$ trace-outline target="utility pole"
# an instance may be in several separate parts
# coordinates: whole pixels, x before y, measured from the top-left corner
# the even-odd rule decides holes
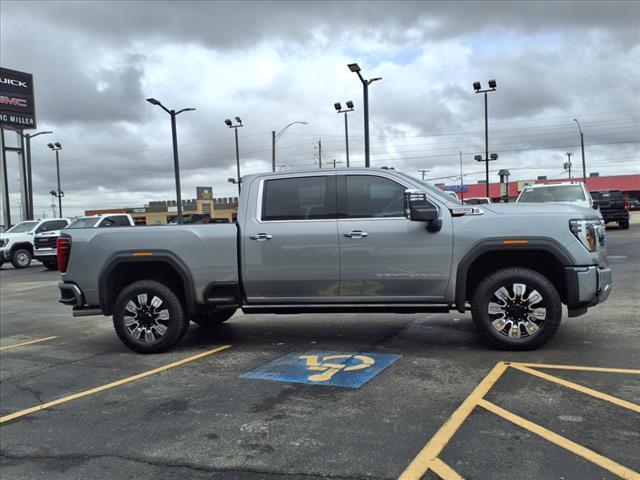
[[[276,132],[272,130],[272,171],[275,172],[276,170]]]
[[[462,151],[459,152],[460,158],[459,156],[460,168],[460,189],[461,199],[463,202],[464,198],[464,194],[463,190],[464,186],[463,179],[462,158]]]
[[[418,172],[421,173],[421,178],[424,183],[425,176],[425,173],[427,173],[431,170],[422,169],[418,169]]]
[[[336,164],[339,163],[344,163],[341,161],[336,161],[335,157],[332,161],[334,170],[336,168]]]
[[[567,152],[566,154],[568,158],[568,160],[569,161],[565,162],[564,167],[565,170],[568,170],[569,180],[573,179],[572,178],[571,173],[571,153]]]
[[[319,139],[318,142],[318,161],[319,167],[321,170],[322,166],[322,154],[321,139]]]
[[[577,123],[579,130],[581,140],[581,144],[582,164],[583,181],[586,185],[586,164],[585,160],[584,139],[584,135],[581,129],[581,126],[578,120],[574,118],[574,121]]]
[[[494,159],[489,157],[488,138],[488,100],[487,93],[495,91],[497,86],[495,78],[488,81],[489,88],[482,90],[480,82],[474,82],[473,86],[476,93],[483,93],[484,95],[485,130],[485,171],[486,197],[489,197],[489,161]]]
[[[369,129],[369,113],[368,88],[371,83],[382,79],[382,77],[378,77],[370,79],[366,79],[362,76],[360,66],[356,63],[347,65],[350,71],[357,74],[363,86],[364,121],[365,151],[365,168],[370,168],[370,152]]]

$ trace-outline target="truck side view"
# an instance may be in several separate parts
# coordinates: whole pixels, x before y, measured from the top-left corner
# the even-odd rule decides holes
[[[398,313],[471,311],[474,322],[489,343],[498,348],[516,350],[534,349],[551,339],[560,325],[564,303],[571,318],[586,313],[588,308],[607,299],[613,283],[606,260],[604,227],[597,211],[585,207],[556,204],[497,204],[466,206],[431,186],[395,170],[351,168],[251,175],[243,178],[237,224],[66,230],[58,241],[58,262],[62,277],[59,302],[73,306],[74,315],[112,315],[116,332],[126,346],[140,353],[162,352],[176,345],[186,333],[190,320],[201,325],[214,325],[229,319],[238,308],[247,313],[389,312]]]

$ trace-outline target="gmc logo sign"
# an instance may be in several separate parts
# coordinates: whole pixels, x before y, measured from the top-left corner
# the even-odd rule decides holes
[[[13,97],[1,96],[0,94],[0,104],[5,105],[9,105],[16,106],[24,108],[27,108],[27,103],[26,99],[17,98]]]

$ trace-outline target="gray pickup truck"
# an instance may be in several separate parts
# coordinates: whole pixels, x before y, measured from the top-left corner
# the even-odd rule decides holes
[[[243,178],[237,224],[155,226],[130,229],[81,229],[64,231],[58,245],[61,303],[73,306],[74,315],[112,315],[116,333],[127,346],[140,353],[164,352],[183,338],[191,321],[201,325],[216,325],[230,318],[239,307],[245,313],[282,313],[386,312],[395,313],[471,311],[475,324],[493,346],[513,350],[533,349],[547,342],[559,328],[564,302],[570,317],[579,316],[610,295],[612,278],[606,261],[604,225],[596,209],[560,204],[491,204],[467,207],[434,187],[393,169],[356,169],[351,168],[251,175]]]

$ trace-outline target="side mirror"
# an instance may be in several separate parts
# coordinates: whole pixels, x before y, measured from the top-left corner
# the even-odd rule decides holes
[[[408,218],[412,221],[427,222],[427,230],[431,232],[436,232],[440,230],[442,226],[442,221],[439,217],[439,213],[437,208],[427,200],[425,193],[417,190],[405,190],[405,208]]]

